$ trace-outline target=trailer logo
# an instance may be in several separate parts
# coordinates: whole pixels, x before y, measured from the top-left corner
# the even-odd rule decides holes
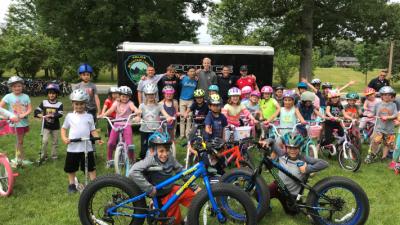
[[[126,59],[124,64],[125,66],[126,73],[129,79],[135,84],[137,84],[140,80],[142,76],[146,74],[147,67],[150,66],[154,66],[154,62],[149,56],[140,54],[134,54],[136,55],[131,55]]]

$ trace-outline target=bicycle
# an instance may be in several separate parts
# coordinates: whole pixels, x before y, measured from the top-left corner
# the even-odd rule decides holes
[[[276,161],[269,157],[272,151],[270,146],[266,147],[262,147],[259,143],[254,142],[254,144],[263,154],[262,160],[256,169],[253,171],[246,169],[236,169],[226,173],[221,178],[221,182],[230,183],[239,186],[253,197],[257,203],[257,220],[260,221],[268,211],[268,208],[270,199],[269,190],[261,174],[264,167],[269,171],[277,185],[278,189],[285,199],[283,207],[290,212],[295,214],[302,213],[312,218],[315,224],[363,224],[367,221],[369,213],[369,201],[367,196],[363,189],[356,183],[348,178],[336,176],[327,177],[319,181],[313,186],[308,185],[308,176],[306,176],[304,181],[293,175]],[[278,174],[278,172],[284,174],[302,187],[297,195],[292,195]],[[308,192],[307,198],[304,204],[303,199],[306,188]]]
[[[15,183],[15,177],[18,176],[18,173],[13,173],[12,169],[10,165],[10,161],[5,153],[0,153],[0,196],[4,196],[6,197],[11,195],[13,191],[14,181]]]
[[[350,171],[355,172],[360,168],[361,164],[361,158],[360,151],[352,144],[350,140],[349,131],[355,123],[352,122],[346,126],[343,119],[338,119],[344,131],[344,136],[339,136],[337,128],[333,130],[333,135],[334,139],[333,143],[328,144],[324,145],[321,144],[319,149],[323,155],[331,157],[332,156],[338,156],[338,160],[339,164],[342,169]]]
[[[198,163],[190,168],[181,172],[159,184],[154,186],[158,190],[181,179],[186,176],[192,175],[181,187],[163,206],[159,205],[156,197],[152,198],[153,204],[153,208],[146,206],[146,199],[149,194],[140,190],[138,186],[131,180],[125,177],[118,175],[109,175],[98,178],[87,186],[80,197],[78,209],[81,223],[85,225],[92,224],[143,224],[146,218],[152,224],[159,221],[171,224],[174,218],[165,217],[167,211],[170,207],[190,185],[199,178],[203,180],[205,188],[199,192],[193,200],[187,216],[187,224],[193,225],[204,224],[212,224],[221,223],[230,224],[238,222],[250,225],[256,224],[256,216],[255,209],[248,195],[241,189],[229,184],[219,183],[211,186],[209,179],[210,174],[207,169],[207,155],[212,154],[213,150],[206,148],[196,150],[202,160]],[[200,212],[209,214],[200,216]],[[99,200],[96,198],[103,198]]]
[[[322,127],[320,126],[320,122],[316,120],[310,120],[306,126],[307,131],[307,135],[305,143],[300,149],[302,154],[308,157],[318,158],[318,143]]]
[[[374,130],[375,123],[371,121],[367,121],[365,127],[366,128],[361,129],[361,142],[364,143],[365,143],[369,144],[369,142]]]
[[[192,141],[196,139],[200,139],[203,143],[204,142],[204,138],[203,138],[205,126],[204,123],[198,123],[195,121],[204,121],[205,117],[203,116],[194,116],[192,120],[193,128],[191,133],[189,136],[189,142],[181,146],[183,147],[187,146],[187,149],[185,161],[185,169],[195,164],[198,160],[199,159],[195,156],[197,155],[191,156],[193,155],[191,151],[192,147],[193,146],[189,143]]]

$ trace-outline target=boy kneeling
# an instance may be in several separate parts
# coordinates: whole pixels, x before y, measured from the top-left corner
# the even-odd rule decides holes
[[[142,191],[148,193],[150,197],[157,197],[159,207],[166,203],[177,191],[180,187],[180,186],[173,184],[163,187],[162,189],[156,190],[155,185],[156,185],[170,178],[181,171],[184,167],[171,155],[170,148],[172,143],[168,136],[169,135],[152,134],[149,138],[148,142],[154,153],[155,154],[147,154],[146,158],[134,164],[130,171],[129,175]],[[181,195],[171,206],[167,212],[166,216],[171,218],[174,217],[174,224],[183,224],[179,205],[181,204],[188,208],[192,200],[196,194],[193,190],[189,188],[184,191]],[[196,192],[198,192],[200,188],[197,188]]]

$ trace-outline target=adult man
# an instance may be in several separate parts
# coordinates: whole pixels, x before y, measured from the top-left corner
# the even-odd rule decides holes
[[[155,75],[155,68],[152,66],[148,66],[146,71],[146,75],[144,79],[141,79],[138,84],[137,92],[138,96],[138,101],[139,105],[144,102],[145,98],[143,91],[144,86],[149,83],[152,83],[156,85],[159,81],[165,74],[161,74]],[[156,100],[158,103],[159,99],[158,93],[156,93],[156,94]]]
[[[382,87],[386,86],[390,86],[390,82],[387,78],[386,80],[387,73],[387,69],[382,69],[384,70],[381,70],[379,75],[378,77],[373,79],[369,82],[368,87],[373,88],[377,93]]]
[[[239,89],[241,89],[246,86],[250,86],[253,90],[258,90],[259,92],[259,89],[256,83],[256,79],[254,75],[253,74],[249,75],[248,73],[248,69],[247,65],[242,65],[240,68],[240,73],[241,77],[237,80],[236,85]]]
[[[162,91],[165,86],[172,86],[174,89],[175,90],[174,99],[179,100],[180,92],[180,85],[179,87],[180,80],[175,74],[175,68],[172,66],[168,66],[166,69],[166,71],[165,76],[160,79],[158,83],[158,89],[160,98],[162,95]]]
[[[219,92],[224,104],[226,104],[228,99],[228,90],[234,86],[236,86],[236,82],[238,78],[239,77],[230,74],[231,70],[228,66],[224,66],[222,71],[222,75],[220,76],[218,76],[217,83],[219,87]]]
[[[202,63],[203,69],[200,69],[196,71],[198,78],[197,90],[198,89],[202,89],[206,91],[206,97],[208,97],[208,87],[213,84],[217,84],[217,77],[215,72],[213,70],[212,72],[211,63],[211,59],[206,57],[206,58],[203,59]]]

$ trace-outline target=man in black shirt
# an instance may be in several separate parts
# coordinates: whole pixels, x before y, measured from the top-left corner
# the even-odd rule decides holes
[[[236,80],[237,82],[238,77],[230,74],[231,71],[229,67],[228,66],[224,66],[222,72],[222,76],[218,76],[217,83],[219,87],[219,92],[224,104],[226,104],[228,99],[228,90],[236,85]]]
[[[180,92],[180,85],[179,87],[180,80],[175,74],[175,70],[172,66],[168,66],[166,70],[165,76],[161,78],[157,84],[160,98],[160,100],[163,98],[162,89],[166,86],[168,85],[173,87],[175,90],[174,99],[179,100]]]
[[[384,86],[390,86],[390,82],[387,78],[386,80],[387,72],[387,71],[385,68],[383,71],[382,69],[378,77],[373,79],[369,82],[368,87],[372,88],[377,92]]]

